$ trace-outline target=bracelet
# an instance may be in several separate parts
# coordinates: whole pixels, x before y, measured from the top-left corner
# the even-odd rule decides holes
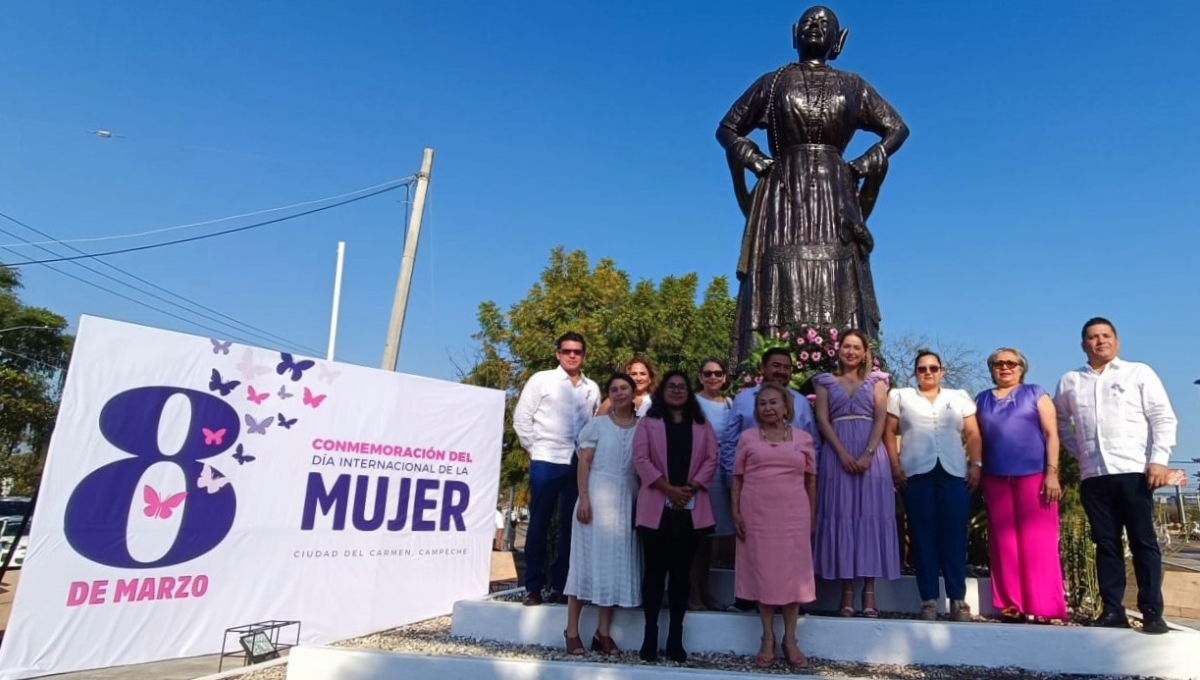
[[[1058,466],[1049,464],[1046,467],[1046,472],[1052,472],[1057,474],[1059,470]]]

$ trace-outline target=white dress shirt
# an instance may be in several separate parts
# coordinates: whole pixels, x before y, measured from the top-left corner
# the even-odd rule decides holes
[[[1177,420],[1162,382],[1148,365],[1114,358],[1101,373],[1087,365],[1067,373],[1059,381],[1054,400],[1057,409],[1060,440],[1072,456],[1079,460],[1082,479],[1104,475],[1145,472],[1149,463],[1167,465],[1176,441]]]
[[[938,462],[949,475],[965,478],[967,473],[967,455],[963,440],[964,419],[976,414],[976,405],[966,391],[942,388],[932,403],[915,388],[890,389],[886,411],[899,419],[900,451],[900,462],[905,475],[910,476],[931,472]]]
[[[513,427],[523,448],[530,454],[531,460],[560,464],[569,464],[575,451],[576,437],[583,427],[596,413],[600,399],[600,391],[596,383],[581,374],[578,383],[573,383],[564,369],[560,366],[555,369],[535,373],[526,383],[513,414]]]

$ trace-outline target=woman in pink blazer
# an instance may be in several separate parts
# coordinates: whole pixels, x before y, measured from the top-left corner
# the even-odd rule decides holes
[[[690,590],[690,568],[700,537],[713,531],[715,523],[707,489],[717,469],[718,445],[716,437],[690,387],[687,374],[681,371],[670,371],[652,397],[650,410],[638,425],[633,444],[634,462],[641,484],[636,503],[635,523],[642,543],[645,567],[642,585],[645,631],[639,657],[646,662],[656,661],[658,652],[658,625],[665,580],[669,573],[669,627],[665,652],[671,660],[682,663],[688,658],[682,643],[682,628]]]

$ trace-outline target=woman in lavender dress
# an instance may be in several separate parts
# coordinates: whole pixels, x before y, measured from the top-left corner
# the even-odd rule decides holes
[[[888,374],[872,370],[873,362],[866,334],[853,328],[841,334],[839,350],[839,367],[834,374],[820,374],[814,379],[816,396],[816,418],[825,442],[819,455],[817,523],[814,563],[816,575],[826,580],[842,580],[841,616],[854,616],[854,579],[863,578],[862,612],[865,617],[879,617],[874,588],[875,577],[895,579],[900,577],[899,547],[895,519],[895,492],[889,459],[881,440],[887,413]]]

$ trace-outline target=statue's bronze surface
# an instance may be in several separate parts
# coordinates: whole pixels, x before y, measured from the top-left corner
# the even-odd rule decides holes
[[[888,161],[910,134],[898,113],[859,75],[831,68],[827,62],[839,56],[847,36],[832,10],[819,6],[808,9],[793,27],[793,42],[800,59],[760,78],[736,101],[719,125],[717,139],[726,150],[738,203],[747,220],[738,269],[739,286],[733,359],[738,367],[753,347],[753,332],[773,334],[802,325],[862,328],[872,337],[878,337],[880,315],[869,264],[874,239],[865,225],[887,171]],[[877,134],[882,140],[848,164],[843,155],[855,132],[861,129]],[[748,136],[755,129],[766,129],[770,156],[764,154]],[[746,189],[746,169],[759,178],[753,191]]]

